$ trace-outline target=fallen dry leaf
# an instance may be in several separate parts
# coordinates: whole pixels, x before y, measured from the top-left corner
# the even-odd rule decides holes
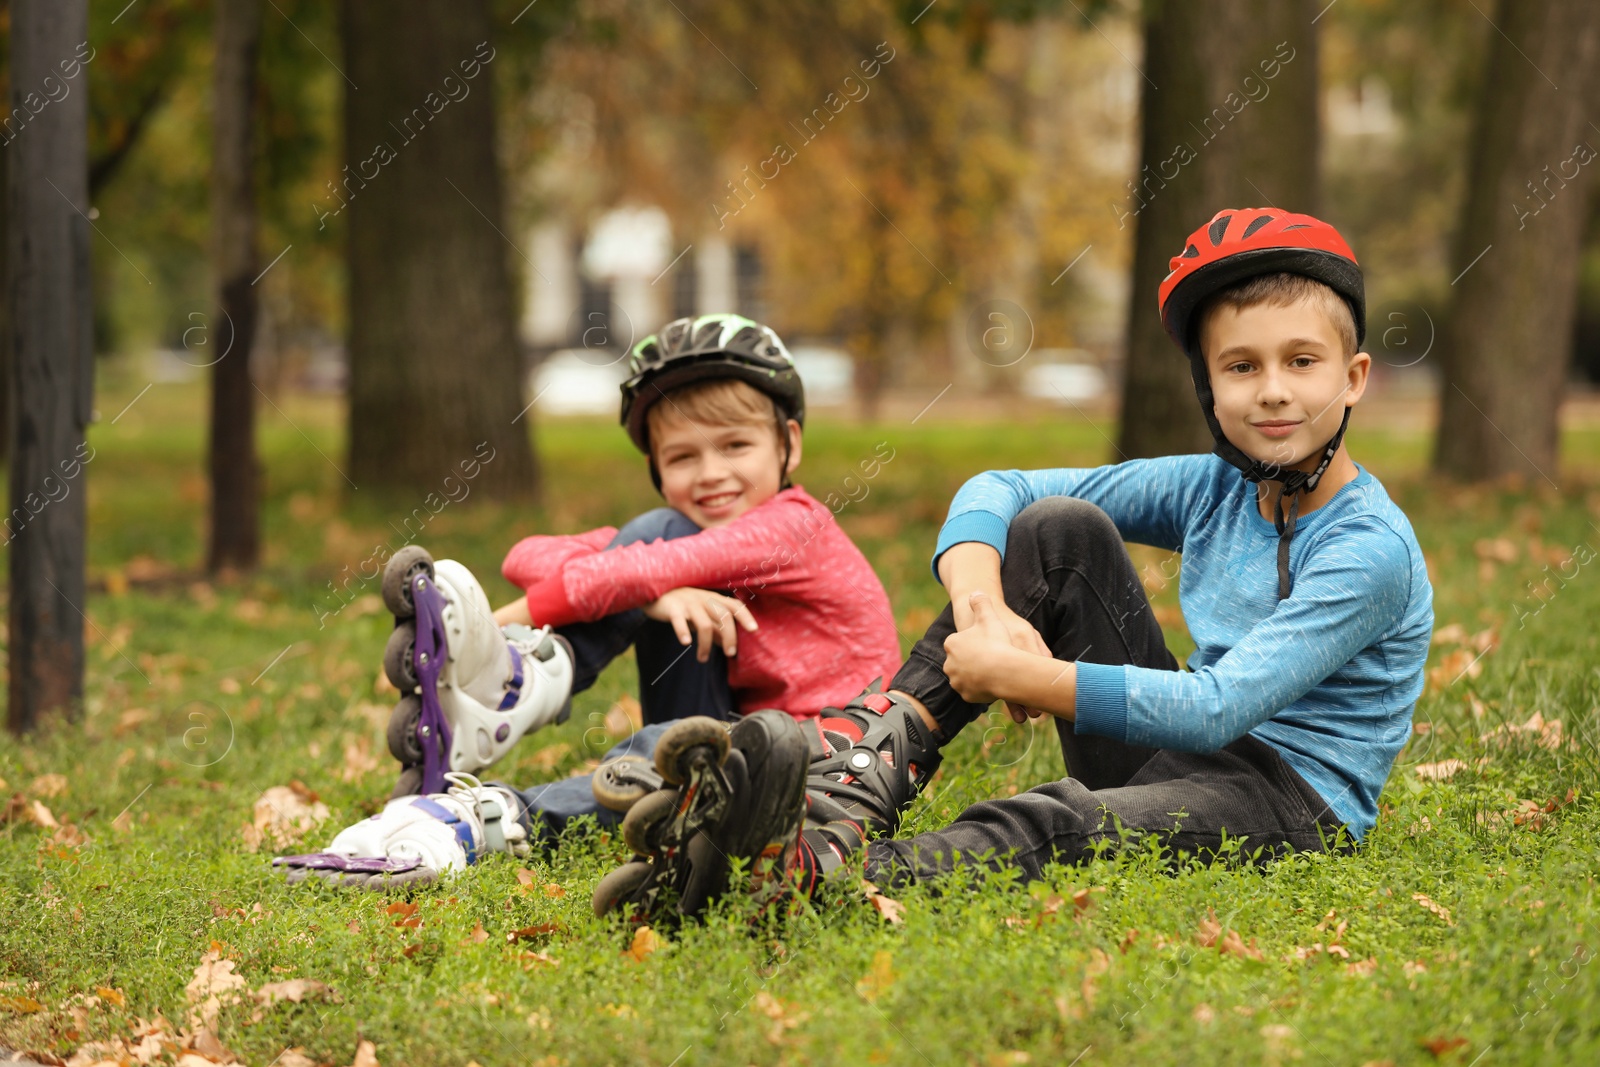
[[[331,816],[330,809],[302,784],[296,781],[288,786],[271,786],[258,798],[253,807],[252,822],[241,828],[240,834],[248,851],[257,851],[264,845],[276,848],[287,846],[305,835]]]
[[[60,825],[48,807],[38,800],[29,800],[19,793],[9,798],[0,812],[0,822],[23,822],[30,823],[40,828],[53,830],[58,829]]]
[[[871,967],[867,974],[857,982],[855,987],[858,994],[870,1003],[874,1003],[892,987],[895,981],[892,963],[892,953],[886,950],[878,950],[874,955]]]
[[[642,720],[642,708],[637,699],[628,694],[624,694],[607,710],[604,721],[604,728],[608,736],[619,739],[630,736],[641,728]]]
[[[300,1003],[308,998],[337,1003],[340,997],[333,988],[320,981],[299,978],[281,982],[264,984],[252,994],[258,1004],[269,1005],[281,1001]]]
[[[360,1040],[351,1067],[380,1067],[375,1051],[375,1046],[370,1040]]]
[[[648,925],[642,925],[636,930],[627,953],[635,962],[642,962],[660,947],[661,942],[657,934]]]
[[[1432,763],[1419,764],[1415,766],[1414,770],[1418,777],[1424,780],[1439,781],[1445,781],[1462,771],[1468,769],[1468,764],[1461,760],[1452,758]]]
[[[186,997],[191,1007],[189,1013],[189,1026],[195,1029],[203,1027],[214,1029],[222,1005],[240,1000],[240,991],[248,988],[245,979],[234,972],[235,961],[223,958],[214,942],[194,970],[192,979],[185,989]]]
[[[141,707],[135,707],[124,710],[119,716],[117,723],[113,728],[114,736],[121,737],[150,721],[154,718],[154,714],[151,710]]]
[[[506,942],[512,943],[518,940],[530,939],[550,934],[558,931],[562,928],[560,923],[553,922],[546,922],[514,930],[506,935]]]
[[[285,1050],[277,1059],[275,1067],[318,1067],[317,1061],[309,1057],[303,1047],[296,1046]]]
[[[1256,942],[1253,937],[1247,946],[1236,930],[1229,930],[1220,940],[1217,945],[1220,955],[1233,955],[1256,960],[1263,960],[1263,954],[1256,946]]]
[[[462,939],[461,944],[480,944],[486,942],[489,936],[481,922],[477,922],[468,936]]]
[[[874,883],[863,879],[859,884],[870,902],[884,920],[892,924],[901,924],[904,920],[905,904],[884,895]]]
[[[1193,939],[1202,947],[1211,947],[1216,943],[1222,932],[1221,925],[1216,919],[1214,912],[1208,911],[1207,917],[1199,923]]]
[[[1437,1058],[1457,1049],[1467,1047],[1470,1043],[1466,1038],[1455,1036],[1437,1036],[1418,1042],[1421,1046]]]
[[[1481,560],[1506,564],[1514,562],[1518,556],[1518,550],[1516,544],[1508,538],[1501,537],[1492,539],[1479,539],[1474,544],[1474,553]]]
[[[58,773],[50,773],[35,778],[29,787],[30,791],[37,796],[49,799],[54,798],[66,792],[68,785],[67,777]]]
[[[1523,742],[1528,742],[1551,751],[1557,751],[1564,746],[1570,750],[1577,750],[1577,742],[1565,740],[1563,723],[1561,718],[1546,720],[1540,712],[1536,712],[1523,724],[1503,723],[1482,736],[1482,742],[1500,747],[1508,747]]]
[[[1427,684],[1432,689],[1442,689],[1447,688],[1462,677],[1474,679],[1481,675],[1483,668],[1480,661],[1484,653],[1475,653],[1469,648],[1455,648],[1441,658],[1438,664],[1427,672]]]
[[[1092,1011],[1097,992],[1097,979],[1110,969],[1111,959],[1102,949],[1093,948],[1080,987],[1080,994],[1086,1009]]]
[[[344,761],[338,773],[342,781],[353,783],[380,768],[380,759],[372,753],[370,740],[364,736],[347,737],[344,747]]]
[[[751,1002],[756,1011],[768,1018],[772,1023],[765,1037],[773,1045],[783,1045],[786,1031],[799,1027],[810,1018],[809,1012],[792,1012],[792,1004],[787,1004],[763,988],[755,996]]]
[[[527,869],[523,869],[519,868],[516,872],[516,879],[524,889],[531,889],[535,882],[535,876],[533,872]]]
[[[42,1003],[32,998],[24,996],[2,996],[0,1000],[0,1008],[20,1014],[29,1014],[36,1013],[42,1010]]]
[[[1447,925],[1453,927],[1455,923],[1448,909],[1438,904],[1423,893],[1413,893],[1411,898],[1426,910],[1445,921]]]
[[[523,951],[518,957],[525,970],[540,966],[558,967],[560,962],[543,951]]]
[[[558,742],[537,749],[527,761],[536,770],[543,772],[553,772],[562,760],[571,752],[572,748],[570,744]]]
[[[114,1006],[119,1007],[125,1006],[125,995],[120,991],[111,987],[98,986],[95,991],[97,996],[102,1000]]]

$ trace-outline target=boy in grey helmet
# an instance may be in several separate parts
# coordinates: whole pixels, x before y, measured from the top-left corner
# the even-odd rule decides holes
[[[711,315],[673,321],[633,348],[620,416],[665,503],[618,528],[526,537],[509,551],[501,571],[523,594],[495,612],[466,568],[415,549],[395,556],[386,572],[385,597],[398,620],[385,668],[403,695],[391,721],[389,746],[403,767],[395,797],[382,813],[342,831],[324,853],[277,859],[295,881],[315,871],[332,881],[367,884],[431,880],[444,870],[466,867],[486,850],[522,850],[582,815],[613,825],[634,802],[663,784],[652,757],[659,743],[675,752],[730,745],[727,724],[761,713],[799,721],[820,751],[819,712],[843,703],[899,664],[899,644],[887,595],[863,556],[833,519],[842,502],[821,503],[789,480],[801,461],[805,395],[791,356],[774,330],[737,315]],[[608,754],[598,773],[518,790],[472,777],[501,757],[523,734],[565,717],[571,694],[589,688],[605,665],[631,646],[638,664],[643,729]]]

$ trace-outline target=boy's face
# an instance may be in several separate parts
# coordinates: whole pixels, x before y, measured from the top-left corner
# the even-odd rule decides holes
[[[1302,300],[1283,306],[1261,304],[1241,309],[1220,305],[1210,311],[1202,323],[1201,343],[1212,386],[1215,414],[1227,439],[1251,458],[1285,468],[1314,468],[1325,445],[1337,431],[1347,408],[1354,406],[1364,392],[1371,360],[1367,353],[1357,353],[1346,361],[1338,334],[1325,312],[1310,301]]]
[[[801,457],[801,426],[792,418],[785,424],[790,438],[789,461],[785,468],[782,446],[772,424],[716,424],[699,422],[680,415],[663,419],[651,430],[651,445],[665,502],[703,528],[723,526],[778,493],[784,475],[797,468]]]

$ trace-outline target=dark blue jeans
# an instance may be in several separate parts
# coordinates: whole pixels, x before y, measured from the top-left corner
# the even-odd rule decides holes
[[[715,645],[707,663],[699,663],[692,646],[681,646],[670,624],[646,618],[641,609],[631,609],[590,622],[570,624],[556,629],[572,646],[574,657],[574,694],[590,688],[604,668],[631,645],[635,652],[643,728],[607,752],[604,761],[625,754],[652,756],[657,739],[673,721],[697,714],[732,720],[738,716],[728,680],[726,655]],[[534,786],[521,792],[536,834],[557,836],[572,818],[591,814],[602,825],[618,825],[622,817],[595,802],[589,774]],[[621,528],[608,547],[675,538],[697,534],[701,528],[677,510],[663,506],[636,517]]]

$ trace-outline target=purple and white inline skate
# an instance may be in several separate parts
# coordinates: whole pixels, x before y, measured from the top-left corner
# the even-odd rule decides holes
[[[549,627],[498,626],[484,591],[466,567],[454,560],[435,560],[420,546],[403,547],[389,560],[383,576],[383,600],[397,621],[384,655],[384,671],[402,695],[392,715],[387,733],[389,748],[403,768],[393,796],[444,793],[446,772],[475,773],[496,763],[523,736],[570,715],[573,668],[572,647]]]

